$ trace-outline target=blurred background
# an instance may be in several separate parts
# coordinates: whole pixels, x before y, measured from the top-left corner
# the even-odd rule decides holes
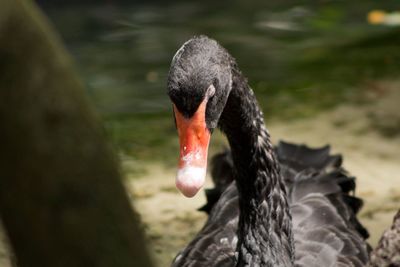
[[[343,154],[345,167],[357,177],[358,189],[356,193],[366,200],[361,219],[371,233],[371,243],[375,244],[382,231],[390,224],[393,214],[400,205],[400,4],[396,0],[332,1],[264,1],[260,0],[212,1],[194,1],[54,0],[37,0],[39,5],[48,17],[75,61],[76,70],[87,87],[87,93],[104,121],[107,134],[121,157],[126,184],[131,195],[137,199],[137,209],[141,214],[158,266],[167,266],[176,254],[200,228],[206,217],[195,210],[205,202],[202,194],[192,200],[184,199],[174,188],[174,174],[178,152],[178,143],[169,100],[166,94],[166,79],[170,62],[177,49],[188,39],[195,35],[204,34],[217,40],[235,57],[242,71],[248,78],[265,113],[267,125],[275,142],[281,139],[317,146],[330,143],[334,152]],[[217,133],[211,146],[211,154],[227,145],[224,138]],[[7,258],[5,252],[0,257]]]

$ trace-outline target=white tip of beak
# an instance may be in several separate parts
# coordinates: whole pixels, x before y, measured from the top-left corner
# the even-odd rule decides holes
[[[190,198],[196,195],[196,194],[202,187],[204,185],[206,173],[206,168],[189,166],[185,166],[181,168],[178,171],[176,179],[176,186],[183,195],[189,198]]]

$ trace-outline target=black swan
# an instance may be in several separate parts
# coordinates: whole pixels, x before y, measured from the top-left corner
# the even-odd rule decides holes
[[[209,217],[204,227],[185,249],[174,259],[173,266],[304,266],[363,266],[367,263],[369,247],[364,240],[367,234],[363,227],[357,222],[355,215],[362,201],[348,194],[355,186],[354,179],[349,177],[341,167],[341,158],[337,156],[329,156],[329,147],[313,150],[306,147],[282,143],[275,151],[270,141],[269,134],[264,124],[264,119],[253,92],[248,86],[247,81],[241,73],[233,57],[215,41],[205,36],[191,38],[177,52],[173,58],[168,78],[168,94],[173,103],[174,115],[180,142],[180,157],[176,185],[185,196],[192,197],[202,186],[205,178],[208,146],[212,131],[218,126],[226,135],[230,145],[233,167],[230,171],[235,181],[228,184],[224,182],[221,195],[215,197],[216,202],[211,204]]]

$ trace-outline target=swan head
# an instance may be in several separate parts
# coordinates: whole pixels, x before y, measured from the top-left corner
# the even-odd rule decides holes
[[[174,117],[179,137],[180,147],[180,152],[177,177],[176,178],[176,186],[185,196],[192,197],[198,192],[203,185],[205,180],[207,164],[207,157],[208,147],[212,131],[217,127],[220,116],[222,113],[231,90],[232,84],[231,64],[232,60],[228,53],[216,41],[204,36],[195,37],[186,42],[176,53],[172,61],[169,73],[167,85],[168,94],[173,104]]]

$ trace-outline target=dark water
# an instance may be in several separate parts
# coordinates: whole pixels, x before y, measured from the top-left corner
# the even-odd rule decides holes
[[[47,8],[47,12],[76,61],[78,70],[87,85],[89,95],[104,118],[111,138],[118,146],[139,159],[163,158],[168,150],[175,148],[176,142],[170,139],[176,135],[171,116],[171,106],[165,92],[166,77],[172,56],[182,43],[193,35],[204,34],[216,39],[230,51],[247,77],[265,111],[267,117],[290,118],[309,115],[344,101],[357,101],[363,84],[371,80],[394,76],[400,71],[400,28],[367,24],[366,16],[368,12],[375,9],[394,11],[400,9],[398,1],[313,1],[274,1],[243,1],[178,1],[167,3],[159,2],[118,5],[111,1],[106,5],[67,6]]]

